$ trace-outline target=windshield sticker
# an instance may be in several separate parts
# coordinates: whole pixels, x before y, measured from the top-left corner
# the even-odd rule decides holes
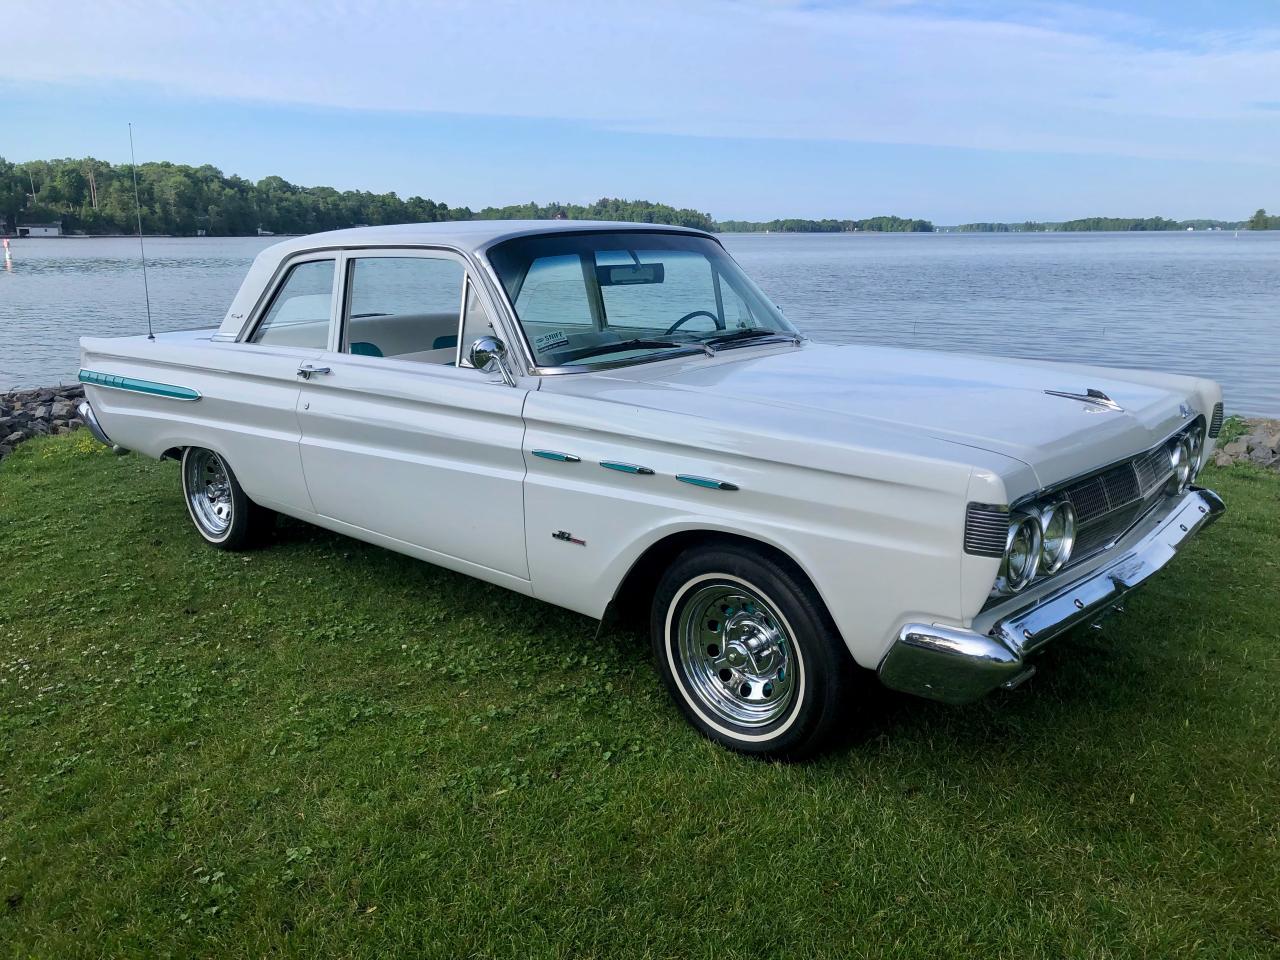
[[[567,344],[568,338],[564,331],[561,330],[548,333],[535,337],[534,344],[536,350],[541,351],[545,350],[549,348]]]

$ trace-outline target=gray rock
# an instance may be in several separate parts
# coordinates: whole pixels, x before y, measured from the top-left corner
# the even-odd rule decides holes
[[[56,420],[67,420],[74,415],[74,405],[68,400],[59,399],[54,402],[51,407],[51,416]]]
[[[3,439],[4,444],[11,447],[16,445],[26,439],[26,434],[19,432],[13,432]]]
[[[1216,466],[1223,467],[1229,466],[1236,462],[1233,456],[1220,449],[1214,452],[1214,462]]]
[[[1266,447],[1260,446],[1250,452],[1249,459],[1255,463],[1265,466],[1269,466],[1276,462],[1277,458],[1276,454],[1270,449]]]
[[[1241,457],[1247,455],[1249,451],[1248,443],[1244,438],[1240,438],[1222,446],[1221,451],[1231,457]]]
[[[50,406],[42,404],[30,411],[32,418],[38,420],[47,420],[50,415]]]

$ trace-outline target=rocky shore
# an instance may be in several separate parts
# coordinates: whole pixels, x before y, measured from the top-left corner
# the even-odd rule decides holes
[[[76,406],[84,397],[83,385],[76,384],[52,388],[36,388],[0,394],[0,459],[8,456],[17,445],[33,437],[54,434],[66,434],[85,425],[76,413]]]
[[[1225,442],[1220,439],[1214,455],[1214,463],[1219,466],[1226,466],[1245,461],[1280,471],[1280,420],[1264,419],[1244,419],[1244,432]]]
[[[84,397],[83,385],[75,385],[18,390],[0,394],[0,460],[9,455],[17,445],[35,436],[69,433],[85,425],[76,413],[76,406]],[[1232,418],[1224,432],[1231,439],[1220,440],[1214,455],[1214,464],[1224,467],[1240,462],[1248,462],[1280,471],[1280,420],[1259,418],[1239,420]],[[1243,424],[1243,433],[1239,428],[1238,424]]]

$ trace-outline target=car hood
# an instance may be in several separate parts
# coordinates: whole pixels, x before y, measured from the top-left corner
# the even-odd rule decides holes
[[[849,420],[852,438],[860,423],[920,434],[1008,456],[1029,465],[1043,487],[1153,447],[1186,422],[1193,378],[1022,360],[861,345],[837,346],[808,343],[802,347],[727,349],[715,357],[639,365],[595,376],[629,382],[625,402],[695,413],[701,409],[691,395],[714,395],[717,410],[730,398],[760,409],[746,416],[795,420],[809,410]],[[1088,389],[1101,390],[1122,409],[1047,394],[1048,390],[1083,393]]]

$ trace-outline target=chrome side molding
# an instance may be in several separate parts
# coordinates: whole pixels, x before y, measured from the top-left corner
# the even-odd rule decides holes
[[[78,376],[79,382],[100,387],[144,394],[183,401],[197,401],[201,399],[201,395],[197,390],[183,386],[167,384],[93,371],[81,369]]]
[[[705,488],[726,491],[736,491],[740,488],[734,484],[716,479],[692,475],[678,474],[675,478],[681,482]]]
[[[636,475],[643,475],[650,476],[655,474],[654,470],[648,467],[623,462],[603,460],[598,463],[603,468],[619,472]]]

